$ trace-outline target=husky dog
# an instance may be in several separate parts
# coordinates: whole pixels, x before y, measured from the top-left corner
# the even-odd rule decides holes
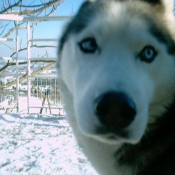
[[[58,74],[63,87],[63,99],[68,120],[73,129],[75,135],[79,144],[92,164],[101,175],[175,175],[175,85],[175,29],[174,18],[172,10],[173,5],[173,1],[169,0],[95,0],[84,2],[77,14],[66,26],[60,40],[58,51]]]

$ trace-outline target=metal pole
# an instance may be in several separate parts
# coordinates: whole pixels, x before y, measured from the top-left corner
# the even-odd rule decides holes
[[[43,88],[42,79],[41,77],[41,79],[41,92]]]
[[[18,21],[16,21],[16,102],[17,114],[19,111],[19,67],[17,66],[19,66],[18,62],[18,58],[19,44],[18,28]]]
[[[7,14],[1,14],[0,16],[0,20],[4,20],[15,21],[22,21],[23,19],[23,17],[22,16]],[[65,19],[66,16],[62,16],[62,19],[64,17]]]
[[[38,92],[39,88],[38,81],[39,81],[37,77],[36,79],[37,83],[37,98],[39,98]]]
[[[24,16],[23,21],[27,22],[30,21],[63,21],[68,20],[72,18],[72,16],[48,16],[44,17],[25,17]]]
[[[61,105],[62,104],[61,97],[62,93],[61,95],[61,84],[59,82],[59,88],[60,86],[59,90],[60,98],[59,104]],[[58,81],[57,82],[58,84]]]
[[[31,34],[30,25],[28,21],[27,26],[27,80],[28,84],[26,85],[28,85],[27,96],[27,109],[28,115],[30,111],[29,112],[30,108],[30,104],[31,90],[31,64],[30,60],[31,56],[31,44],[30,39],[31,35],[30,37]]]
[[[56,85],[56,79],[54,79],[55,81],[55,88],[54,92],[55,90],[54,95],[55,102],[53,103],[57,104],[56,101],[57,103],[57,99],[55,99],[59,96],[57,96]]]

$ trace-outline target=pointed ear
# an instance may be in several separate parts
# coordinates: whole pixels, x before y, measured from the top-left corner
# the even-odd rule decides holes
[[[174,0],[140,0],[146,2],[153,5],[158,5],[159,4],[164,6],[167,12],[168,10],[170,12],[171,11],[172,13],[174,5]]]
[[[149,2],[147,3],[154,4],[158,4],[162,3],[162,0],[140,0],[142,1]]]

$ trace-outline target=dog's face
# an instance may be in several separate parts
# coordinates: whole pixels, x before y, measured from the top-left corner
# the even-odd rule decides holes
[[[151,15],[148,13],[153,13],[155,9],[149,4],[137,2],[138,7],[135,9],[133,4],[129,2],[125,3],[121,3],[112,1],[108,2],[89,2],[84,5],[77,16],[68,26],[62,38],[62,44],[60,47],[60,55],[59,68],[61,78],[66,86],[73,100],[73,104],[75,119],[82,132],[86,135],[102,141],[113,143],[119,143],[123,142],[136,143],[141,139],[149,123],[153,122],[154,119],[162,114],[167,106],[172,101],[172,97],[175,91],[175,72],[174,55],[175,43],[171,36],[169,29],[162,22],[160,15],[163,9],[155,7],[161,11]],[[149,12],[144,8],[150,8]],[[86,17],[87,13],[92,17]],[[85,19],[82,22],[83,14]]]

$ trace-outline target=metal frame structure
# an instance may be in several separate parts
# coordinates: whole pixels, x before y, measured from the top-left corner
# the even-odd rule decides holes
[[[28,65],[27,63],[28,81],[28,88],[27,105],[28,113],[30,113],[30,108],[35,108],[37,107],[30,106],[30,101],[31,93],[30,89],[31,85],[31,68],[30,70],[31,64],[31,60],[35,60],[44,59],[42,58],[37,58],[31,57],[31,42],[48,42],[57,41],[57,39],[50,38],[48,39],[45,38],[41,39],[31,39],[31,33],[30,22],[33,21],[65,21],[70,19],[72,17],[70,16],[52,16],[50,17],[26,17],[22,20],[26,22],[27,22],[27,53],[28,53],[27,55],[27,59]],[[56,58],[45,58],[48,60],[56,60]],[[48,107],[43,107],[46,108]]]
[[[30,108],[35,108],[31,106],[30,105],[30,101],[31,93],[30,89],[31,85],[31,60],[38,60],[42,58],[37,58],[31,57],[31,42],[43,42],[58,41],[55,39],[31,39],[31,33],[30,22],[33,21],[65,21],[70,19],[72,17],[70,16],[60,16],[42,17],[24,17],[16,15],[0,15],[0,20],[4,20],[8,21],[8,20],[17,22],[16,23],[16,26],[18,26],[18,22],[21,21],[23,21],[27,23],[27,75],[28,79],[27,80],[28,84],[27,107],[28,113],[30,113]],[[19,43],[19,38],[18,27],[16,27],[16,37],[14,38],[0,38],[0,42],[4,42],[8,41],[15,42],[16,44],[16,59],[13,57],[14,58],[8,57],[0,57],[0,59],[7,60],[16,60],[16,101],[17,105],[16,104],[17,112],[18,114],[19,110],[19,72],[18,68],[19,64],[18,61]],[[45,58],[48,60],[56,60],[56,58]]]
[[[22,16],[14,15],[0,15],[0,20],[2,20],[15,21],[16,23],[16,37],[14,38],[0,38],[0,42],[7,42],[5,41],[15,42],[16,46],[16,104],[17,112],[18,114],[19,108],[19,83],[18,68],[18,59],[19,43],[18,28],[18,22],[23,20],[23,17]],[[14,58],[9,57],[5,57],[2,59],[6,58],[6,60],[11,60]]]

